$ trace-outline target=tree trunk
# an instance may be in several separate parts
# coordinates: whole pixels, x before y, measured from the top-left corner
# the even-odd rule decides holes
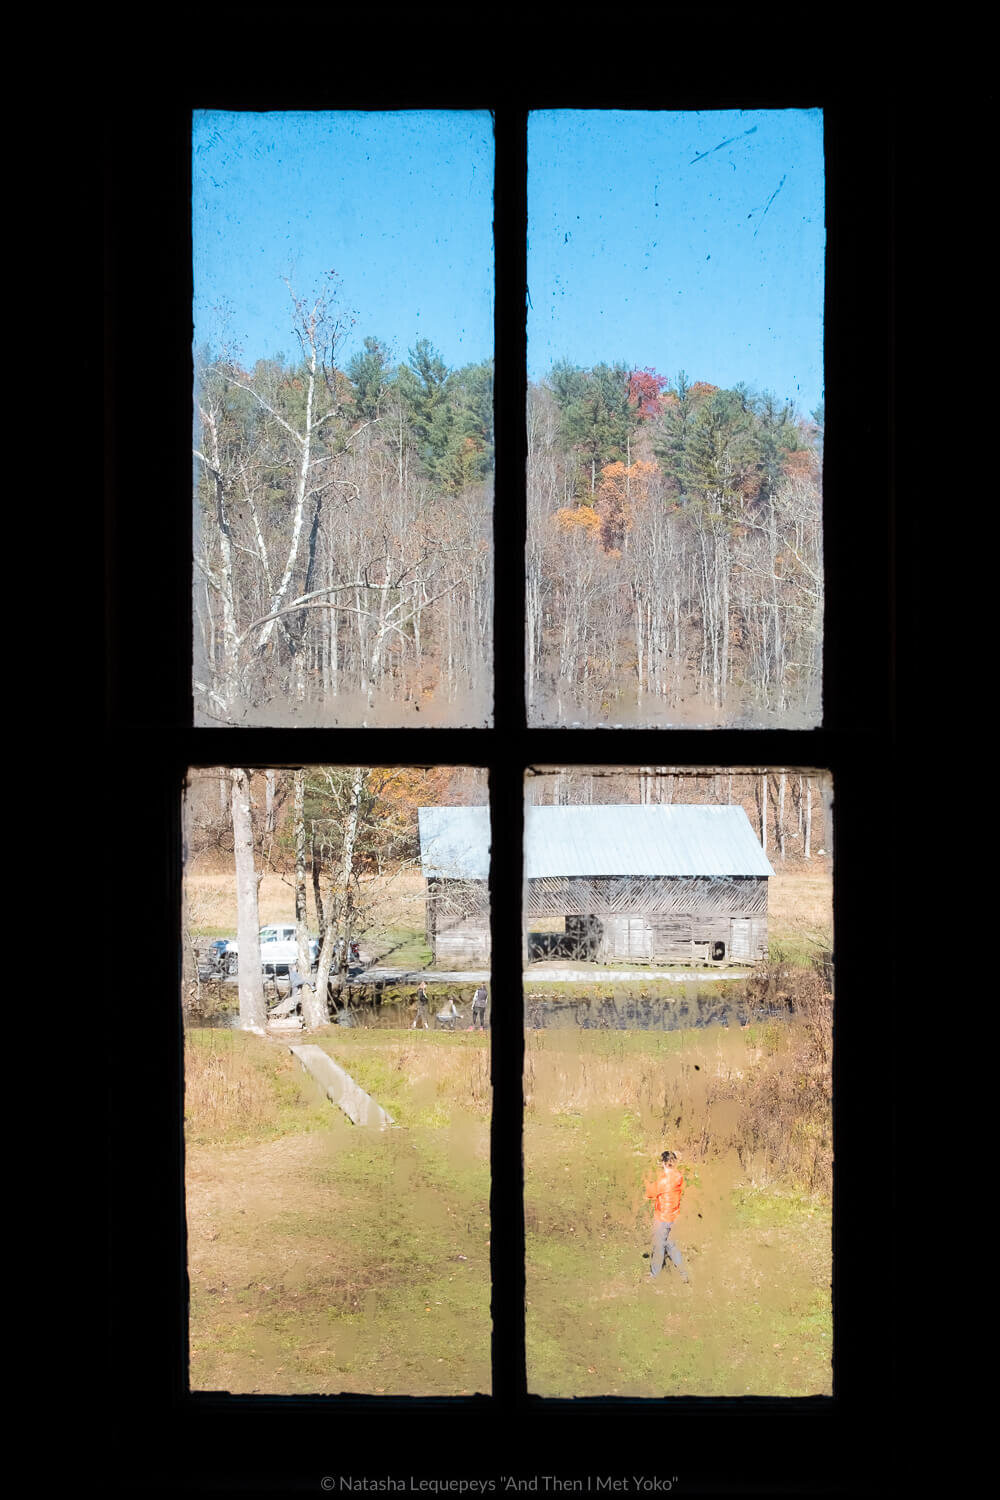
[[[327,1005],[327,995],[336,939],[336,923],[331,920],[326,927],[319,954],[315,986],[315,994],[318,1004],[322,1004],[325,1021]]]
[[[321,998],[310,982],[312,969],[307,920],[306,838],[304,814],[306,770],[299,768],[294,774],[295,898],[297,965],[302,982],[301,1000],[304,1025],[311,1030],[327,1022],[327,1010],[325,998]]]
[[[760,812],[762,850],[766,856],[767,850],[767,778],[765,772],[760,779]]]
[[[306,496],[308,492],[313,434],[313,406],[315,393],[317,358],[316,347],[312,344],[307,361],[306,399],[302,434],[295,434],[300,446],[299,466],[293,510],[291,537],[283,575],[270,601],[269,614],[273,615],[284,604],[297,560],[302,529]],[[258,637],[255,650],[259,656],[266,648],[274,628],[275,621],[272,617],[265,622]]]
[[[806,802],[804,844],[804,857],[808,860],[811,856],[811,824],[812,820],[811,797],[811,778],[806,778]]]
[[[247,770],[233,767],[230,772],[232,788],[231,804],[234,844],[237,896],[237,934],[239,958],[238,976],[240,1028],[264,1034],[266,1019],[266,1003],[264,995],[260,952],[258,886],[254,862],[254,851],[249,779]]]
[[[342,932],[343,944],[340,959],[340,970],[345,973],[348,967],[353,908],[354,853],[357,841],[362,795],[367,777],[367,770],[363,767],[355,767],[352,774],[350,798],[344,832],[339,888],[342,894],[339,914],[343,922]],[[340,923],[331,923],[332,928]]]
[[[313,828],[310,840],[311,868],[312,881],[317,917],[319,943],[322,947],[325,936],[327,921],[321,889],[321,859],[317,854],[315,843],[315,829]]]

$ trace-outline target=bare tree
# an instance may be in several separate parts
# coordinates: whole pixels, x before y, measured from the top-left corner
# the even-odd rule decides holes
[[[339,867],[325,903],[326,926],[320,951],[316,979],[316,994],[325,999],[331,974],[335,964],[335,950],[339,939],[342,946],[336,966],[342,973],[347,971],[354,912],[355,854],[363,798],[369,773],[364,767],[355,767],[350,770],[347,794],[336,776],[336,768],[321,768],[329,789],[345,802]]]
[[[248,772],[242,768],[232,768],[230,772],[232,817],[237,895],[237,929],[239,960],[238,975],[240,1028],[263,1034],[266,1022],[266,1003],[264,994],[259,934],[259,883],[254,860],[254,837]]]
[[[321,989],[312,983],[312,959],[307,922],[306,841],[305,814],[305,789],[306,773],[303,767],[294,772],[294,805],[295,899],[297,966],[302,983],[301,998],[303,1017],[306,1026],[312,1029],[325,1024],[328,1017],[325,988]]]

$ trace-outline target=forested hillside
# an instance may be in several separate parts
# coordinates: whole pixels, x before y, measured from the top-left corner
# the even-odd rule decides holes
[[[195,554],[195,693],[199,721],[280,723],[292,713],[299,722],[361,724],[421,722],[473,724],[485,722],[489,713],[492,627],[492,364],[488,361],[449,371],[428,341],[419,340],[405,363],[393,366],[388,350],[373,336],[341,369],[336,360],[345,329],[337,316],[336,285],[313,304],[293,299],[299,358],[259,361],[248,369],[234,353],[201,352],[197,365],[197,504]]]
[[[820,712],[822,627],[821,472],[822,411],[806,422],[789,407],[741,386],[731,391],[616,365],[585,370],[559,364],[546,381],[528,389],[528,694],[532,723],[813,725]]]
[[[293,298],[299,356],[244,363],[233,353],[200,352],[196,370],[195,695],[199,723],[483,724],[490,713],[493,603],[492,518],[493,477],[492,362],[449,368],[424,338],[398,364],[375,336],[340,366],[336,283],[313,304]],[[532,724],[814,724],[820,717],[822,635],[821,470],[822,412],[807,420],[767,395],[600,363],[588,371],[562,363],[528,393],[526,692]]]

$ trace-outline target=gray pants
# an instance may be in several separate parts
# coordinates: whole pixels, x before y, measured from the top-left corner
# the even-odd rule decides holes
[[[650,1274],[655,1277],[663,1266],[665,1257],[668,1257],[686,1282],[689,1278],[682,1255],[670,1236],[672,1225],[654,1220],[652,1246],[650,1260]]]

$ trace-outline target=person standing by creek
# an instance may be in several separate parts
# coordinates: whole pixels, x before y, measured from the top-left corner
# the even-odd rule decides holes
[[[472,1004],[472,1024],[470,1029],[479,1029],[486,1030],[486,1013],[488,1002],[488,994],[485,984],[480,983],[473,995]]]
[[[418,987],[416,1009],[416,1013],[410,1029],[415,1029],[419,1026],[424,1029],[429,1029],[427,986],[426,981],[421,981]]]

